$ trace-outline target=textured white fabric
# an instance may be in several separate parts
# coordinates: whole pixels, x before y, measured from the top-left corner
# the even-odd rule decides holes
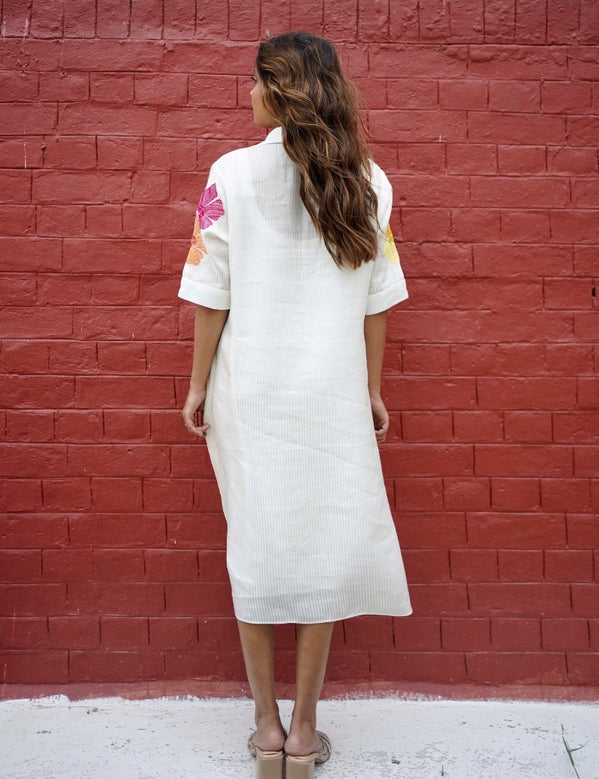
[[[204,416],[210,424],[207,441],[228,524],[227,559],[236,616],[249,623],[312,623],[337,620],[361,614],[408,615],[411,609],[400,549],[386,494],[369,403],[363,329],[364,315],[382,311],[407,297],[404,279],[391,235],[381,231],[379,257],[355,270],[337,268],[298,197],[298,171],[283,150],[281,130],[276,128],[261,144],[228,153],[214,164],[198,212],[204,227],[196,238],[182,277],[180,297],[211,308],[230,309],[211,370]],[[388,226],[392,192],[385,174],[373,164],[373,184],[379,198],[379,224]]]

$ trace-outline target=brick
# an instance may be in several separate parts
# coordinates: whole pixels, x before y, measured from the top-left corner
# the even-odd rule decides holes
[[[232,109],[237,106],[238,97],[237,80],[233,75],[203,74],[189,76],[189,103],[198,108]],[[249,102],[249,95],[246,93],[246,98],[242,104],[246,106]]]
[[[129,74],[92,74],[90,76],[90,89],[91,99],[94,104],[103,103],[107,103],[111,105],[118,104],[129,104],[133,101],[134,93],[134,87],[133,76]]]
[[[504,42],[509,43],[513,41],[515,25],[516,13],[515,0],[508,0],[504,3],[499,0],[490,0],[484,7],[484,24],[485,40],[488,42]]]
[[[159,654],[148,651],[112,651],[78,650],[70,653],[70,671],[69,680],[74,683],[79,682],[131,682],[163,678],[162,659]]]
[[[436,412],[402,412],[402,437],[404,441],[419,442],[428,442],[451,441],[453,437],[452,426],[452,416],[450,411],[445,412],[440,411]]]
[[[547,13],[545,4],[532,4],[523,6],[522,4],[516,3],[515,41],[520,42],[542,44],[546,42],[546,15]]]
[[[541,96],[539,83],[535,81],[514,81],[506,80],[500,81],[490,80],[489,85],[489,110],[494,111],[505,111],[513,113],[539,113],[541,104]]]
[[[557,387],[554,378],[532,377],[522,378],[482,377],[477,380],[479,402],[482,408],[497,408],[514,409],[514,414],[506,414],[506,435],[508,418],[511,426],[515,425],[518,418],[522,421],[526,417],[515,415],[518,410],[531,414],[529,422],[538,426],[538,432],[542,434],[546,440],[548,413],[542,414],[554,409],[576,409],[576,385],[573,379],[564,379]]]
[[[50,344],[49,363],[49,367],[50,371],[58,374],[65,373],[78,373],[95,372],[97,368],[95,344],[76,342],[78,341],[57,341]]]
[[[163,23],[163,4],[162,0],[132,0],[130,7],[130,38],[157,39],[162,38]]]
[[[35,128],[36,133],[52,135],[56,132],[58,119],[56,106],[51,103],[37,103],[33,104],[12,104],[9,112],[5,111],[3,117],[3,134],[10,135],[23,135],[23,128]]]
[[[587,584],[577,583],[571,584],[572,596],[572,611],[575,616],[584,617],[595,617],[599,616],[599,601],[597,598],[597,582]]]
[[[26,170],[20,171],[5,170],[0,172],[0,185],[4,194],[3,200],[7,203],[26,204],[31,202],[31,186],[32,176],[31,172]]]
[[[18,341],[12,342],[4,342],[0,362],[3,370],[7,373],[30,375],[36,373],[48,373],[48,345],[44,343],[33,343],[29,341],[22,342]],[[26,401],[24,397],[22,379],[15,379],[13,384],[17,394],[13,399],[12,405],[25,405]]]
[[[0,295],[5,305],[19,304],[22,305],[31,305],[35,304],[36,298],[36,291],[31,282],[31,276],[28,274],[14,274],[4,273],[0,275]]]
[[[206,582],[229,582],[226,564],[226,556],[224,551],[220,550],[200,550],[198,554],[200,580]]]
[[[486,513],[476,514],[472,513],[467,516],[468,537],[469,545],[474,548],[502,548],[506,549],[555,548],[562,548],[565,544],[565,525],[563,516],[559,514],[499,513]]]
[[[543,553],[539,550],[534,551],[522,550],[500,550],[498,554],[499,572],[499,577],[501,581],[508,582],[537,582],[543,580]]]
[[[23,584],[8,584],[0,585],[0,614],[4,616],[11,616],[17,613],[21,616],[44,616],[50,613],[63,613],[66,607],[66,584],[25,583]]]
[[[588,377],[577,377],[578,393],[578,403],[581,409],[592,409],[596,408],[599,401],[599,382],[596,378]],[[590,435],[591,440],[596,440],[596,436]]]
[[[162,239],[175,238],[181,239],[184,235],[189,236],[189,216],[188,209],[181,205],[158,205],[153,207],[132,204],[123,206],[123,227],[125,234],[132,238],[158,238]],[[143,268],[146,272],[153,268]]]
[[[64,475],[65,471],[67,454],[65,446],[58,444],[37,444],[33,446],[25,444],[10,444],[2,443],[0,447],[0,475],[9,476],[15,476],[19,478],[40,478]]]
[[[456,550],[454,549],[450,551],[450,563],[451,577],[452,581],[457,582],[496,581],[498,577],[498,573],[497,552],[490,550],[474,550],[470,549]]]
[[[160,650],[179,650],[194,649],[198,643],[198,632],[197,619],[190,617],[158,617],[149,619],[150,644],[153,649]]]
[[[599,457],[599,446],[576,446],[574,449],[574,475],[578,477],[587,477],[592,478],[597,475],[597,469],[596,465]]]
[[[165,542],[165,523],[163,515],[116,513],[105,514],[96,513],[92,515],[75,514],[68,517],[71,547],[75,549],[94,547],[102,547],[113,548],[115,536],[119,538],[119,542],[123,547],[132,548],[161,547]]]
[[[176,478],[209,478],[213,476],[213,473],[206,446],[197,440],[189,442],[189,436],[186,444],[171,446],[171,475]]]
[[[108,408],[133,406],[138,407],[150,406],[173,407],[174,401],[172,383],[165,378],[132,376],[100,377],[81,376],[76,379],[75,399],[78,406],[85,408],[103,407]],[[126,398],[131,399],[127,403]]]
[[[407,208],[402,210],[402,227],[404,238],[408,241],[445,241],[449,239],[450,235],[451,216],[449,210],[445,209],[435,209]]]
[[[345,643],[352,649],[394,649],[394,639],[393,618],[377,616],[363,616],[344,621]]]
[[[36,479],[2,479],[0,482],[0,511],[4,512],[21,511],[30,511],[40,509],[42,504],[41,482]]]
[[[37,172],[34,177],[33,188],[34,198],[41,203],[62,203],[64,196],[64,192],[68,191],[71,202],[84,204],[96,202],[101,203],[113,200],[123,200],[129,197],[131,190],[131,184],[129,176],[117,172],[87,173],[83,172],[75,173],[48,170]]]
[[[89,94],[89,78],[87,74],[56,72],[40,72],[40,97],[42,101],[72,102],[87,101]]]
[[[403,555],[407,578],[412,583],[442,582],[446,582],[450,580],[449,563],[449,558],[447,550],[418,550],[404,549]]]
[[[120,205],[92,205],[85,208],[85,216],[86,234],[92,238],[113,237],[118,238],[122,236],[122,213]]]
[[[140,279],[140,287],[139,294],[141,302],[145,304],[162,305],[167,305],[177,298],[178,287],[180,280],[175,276],[142,276]],[[176,354],[178,348],[178,344],[172,344]]]
[[[42,554],[43,572],[44,581],[57,583],[68,582],[90,582],[94,577],[93,557],[91,550],[53,549],[45,549]]]
[[[599,43],[599,23],[596,16],[596,8],[591,0],[581,0],[580,5],[580,23],[579,42],[587,44],[595,44]]]
[[[77,309],[74,313],[74,330],[77,336],[84,339],[98,340],[161,339],[173,339],[176,334],[175,311],[156,307],[143,309],[139,308],[122,306],[116,307],[96,307]]]
[[[465,442],[498,442],[503,440],[503,416],[500,412],[492,411],[453,411],[454,436],[456,441]]]
[[[587,341],[596,342],[596,333],[593,337],[594,327],[596,323],[596,314],[589,312],[583,313],[574,313],[574,330],[576,338],[583,341]]]
[[[47,511],[74,511],[87,510],[91,508],[91,492],[88,478],[67,479],[45,479],[43,482],[43,497],[44,509]]]
[[[0,651],[0,665],[3,669],[3,683],[12,684],[65,684],[68,680],[68,652],[56,650],[8,650]]]
[[[515,181],[511,177],[471,177],[471,196],[477,204],[490,206],[505,205],[510,201],[512,206],[528,207],[532,202],[537,207],[546,207],[569,206],[570,199],[568,183],[561,178],[554,178],[544,177],[541,182],[538,178],[520,177]]]
[[[562,2],[553,2],[547,4],[547,39],[548,43],[558,43],[577,42],[579,27],[579,6],[562,0]]]
[[[545,349],[546,361],[546,372],[555,375],[570,375],[574,374],[581,375],[592,372],[591,368],[593,359],[590,345],[580,344],[548,344]]]
[[[187,679],[191,678],[208,679],[216,679],[223,678],[242,681],[246,681],[245,669],[241,652],[208,652],[195,650],[184,652],[180,651],[165,653],[165,669],[166,677],[170,679]],[[286,679],[280,680],[288,683],[292,681],[292,675]],[[282,678],[279,673],[276,678]]]
[[[89,649],[98,647],[100,642],[99,623],[98,617],[79,616],[50,616],[48,620],[49,636],[49,646],[58,649]]]
[[[132,477],[157,475],[166,472],[168,459],[168,448],[163,446],[140,444],[131,445],[123,444],[99,444],[95,445],[73,444],[69,446],[69,467],[70,475],[112,476],[116,475]]]
[[[521,243],[541,243],[550,240],[550,222],[549,213],[545,212],[524,211],[512,212],[502,212],[501,217],[501,236],[503,240]]]
[[[170,479],[152,478],[154,479],[145,479],[143,489],[144,509],[151,511],[173,511],[184,512],[193,510],[193,484],[191,480],[180,480],[174,481]]]
[[[458,616],[467,615],[469,609],[466,585],[462,583],[448,583],[430,584],[411,584],[410,592],[414,613],[420,616]]]
[[[449,10],[442,0],[423,0],[418,4],[419,18],[419,36],[420,40],[431,40],[446,39],[449,35],[449,23],[450,17]]]
[[[118,137],[97,137],[97,143],[98,165],[100,169],[109,170],[127,170],[134,169],[141,165],[143,149],[141,140],[136,138]]]
[[[162,584],[147,582],[111,582],[87,581],[69,583],[68,605],[70,613],[84,612],[88,614],[105,614],[129,616],[137,616],[145,614],[160,615],[164,610],[164,597]]]
[[[566,657],[568,669],[568,679],[571,684],[592,685],[596,685],[599,681],[599,674],[597,671],[597,657],[596,653],[580,653],[568,652]]]
[[[513,616],[534,617],[542,616],[553,617],[560,617],[567,616],[571,614],[569,585],[558,583],[519,583],[502,582],[498,583],[472,583],[468,585],[470,608],[472,615],[515,617]]]
[[[450,511],[483,511],[490,508],[490,485],[488,479],[460,478],[446,477],[443,481],[443,500],[446,509]]]
[[[441,649],[441,642],[440,619],[433,617],[419,617],[411,616],[407,618],[394,618],[393,622],[394,628],[394,645],[397,650],[404,651],[433,651]]]
[[[498,247],[494,245],[473,246],[474,267],[477,274],[483,276],[496,274],[500,276],[510,275],[525,267],[528,273],[539,273],[543,275],[562,276],[572,275],[572,249],[562,247],[544,246],[539,247],[526,245],[516,246],[510,246],[510,257],[506,260],[505,247]]]
[[[233,609],[229,584],[224,582],[189,583],[185,582],[167,582],[164,587],[166,595],[166,613],[170,615],[193,616],[197,614],[200,607],[203,616],[229,616],[233,615]]]
[[[95,511],[142,511],[142,484],[141,479],[111,478],[95,478],[91,479],[93,504]]]
[[[490,649],[491,643],[490,623],[488,619],[476,618],[446,618],[441,620],[442,642],[443,649],[447,651],[462,652],[482,651]]]
[[[541,484],[541,502],[544,511],[550,512],[554,511],[587,512],[592,510],[590,487],[589,481],[585,479],[542,479]]]
[[[439,374],[444,375],[449,373],[450,365],[450,351],[448,345],[426,344],[404,344],[402,352],[403,372],[407,374],[424,374],[429,376],[432,374]],[[388,350],[389,355],[393,350]]]
[[[471,143],[451,143],[447,144],[447,169],[449,173],[485,175],[497,173],[497,153],[495,145],[479,144]]]
[[[554,441],[562,443],[595,443],[599,438],[599,421],[596,414],[592,411],[578,411],[576,412],[557,412],[553,415],[554,437]]]
[[[40,649],[48,646],[48,634],[47,619],[43,617],[23,618],[15,617],[0,618],[0,645],[6,649]]]
[[[550,82],[542,82],[541,89],[543,111],[550,113],[563,113],[586,114],[591,111],[591,86],[589,83],[573,82],[568,81],[564,82]]]
[[[492,508],[497,511],[537,511],[541,506],[539,480],[535,478],[519,478],[493,478],[491,482]],[[544,510],[550,511],[543,506]]]
[[[502,146],[498,146],[498,171],[501,176],[510,176],[514,175],[523,176],[534,176],[545,175],[547,150],[543,147],[528,145],[519,145],[515,146],[511,145]],[[531,205],[538,206],[542,204],[532,200],[526,205]]]
[[[189,435],[183,426],[183,422],[179,410],[174,411],[166,410],[162,412],[151,413],[150,417],[151,431],[151,440],[158,443],[189,443]]]
[[[132,410],[128,411],[112,410],[105,409],[104,414],[104,439],[115,443],[120,441],[127,442],[137,441],[141,442],[150,440],[150,431],[149,416],[147,412]]]
[[[481,235],[485,236],[487,240],[499,240],[500,234],[501,212],[487,208],[481,209],[469,208],[467,209],[454,209],[451,213],[451,235],[454,241],[475,241],[479,239]]]
[[[495,143],[500,144],[512,144],[535,145],[541,136],[549,144],[565,144],[567,133],[569,142],[575,145],[585,145],[578,143],[574,138],[570,141],[570,132],[566,130],[566,122],[564,117],[556,115],[540,115],[532,114],[471,112],[468,117],[468,136],[474,143],[483,144]]]
[[[64,136],[47,140],[44,155],[44,167],[51,169],[76,170],[95,170],[97,164],[96,155],[96,143],[94,138],[86,138],[75,135],[73,136]],[[55,178],[58,182],[56,186],[59,196],[58,202],[63,202],[65,191],[69,193],[69,198],[76,195],[76,187],[77,177],[64,179],[66,189],[61,191],[61,174],[39,173],[40,177],[47,182]],[[86,187],[92,180],[89,175],[81,179]],[[48,184],[46,184],[38,190],[41,198]],[[89,190],[91,195],[93,190]]]
[[[75,104],[61,104],[59,108],[58,129],[61,134],[96,134],[104,136],[117,135],[129,136],[142,135],[154,136],[156,129],[157,116],[154,108],[137,105],[121,106],[117,107],[110,105],[85,105]],[[50,124],[50,117],[47,117],[45,124]]]
[[[558,550],[547,550],[545,553],[545,577],[547,581],[581,582],[592,581],[594,576],[593,567],[593,557],[590,551]]]
[[[368,115],[368,125],[372,134],[378,141],[417,142],[464,141],[466,137],[466,116],[464,111],[406,110],[388,110],[383,111],[371,110]]]
[[[105,617],[100,618],[101,646],[108,650],[143,650],[149,646],[149,630],[148,619],[144,617],[131,617],[127,618],[117,617]]]
[[[0,553],[0,569],[2,573],[2,580],[14,583],[22,583],[39,582],[41,579],[41,554],[39,550],[2,550]]]
[[[4,71],[0,73],[0,102],[34,102],[38,94],[38,73],[21,73],[13,71]]]
[[[599,118],[591,116],[589,117],[578,117],[568,118],[567,124],[568,144],[572,146],[591,146],[596,144],[596,140],[599,129]]]
[[[534,652],[541,649],[541,623],[539,619],[527,618],[499,618],[491,618],[491,632],[493,648],[499,651],[511,651]]]
[[[199,511],[204,512],[211,512],[222,513],[222,508],[220,494],[216,483],[214,479],[211,480],[194,480],[194,508]]]
[[[430,444],[406,444],[399,446],[389,444],[382,453],[383,470],[390,477],[399,476],[403,477],[432,476],[466,476],[473,474],[472,447],[467,445],[459,444],[436,445]]]
[[[388,79],[386,83],[386,105],[380,106],[369,105],[371,108],[404,109],[408,108],[419,109],[436,109],[439,105],[437,83],[426,79]],[[458,109],[464,107],[460,105],[454,106],[449,105],[444,107]],[[381,81],[384,90],[385,82]]]
[[[100,581],[143,581],[145,577],[144,557],[140,550],[94,550],[93,555],[95,578]]]
[[[69,442],[73,442],[94,441],[102,437],[102,415],[100,411],[74,411],[69,410],[57,412],[55,420],[56,428],[56,436],[58,440]]]
[[[96,275],[92,280],[92,303],[99,305],[122,304],[133,304],[139,301],[139,280],[135,277],[128,277],[121,275],[107,275]],[[125,345],[117,344],[99,344],[102,348],[110,354],[116,356],[118,348],[124,348]],[[125,360],[121,360],[119,369],[127,373],[136,372],[135,368],[127,370],[125,366]],[[132,344],[131,347],[136,349],[137,355],[142,344]],[[133,360],[134,367],[137,360]]]
[[[24,515],[20,513],[11,514],[6,512],[3,519],[2,532],[0,536],[0,547],[6,549],[34,549],[56,547],[60,548],[68,544],[68,530],[67,521],[64,516],[48,515]]]
[[[566,446],[552,446],[507,444],[502,446],[490,444],[475,444],[475,471],[478,476],[529,477],[566,477],[572,475],[571,449]],[[579,470],[576,475],[585,476],[584,455],[580,461]]]
[[[439,144],[419,143],[402,143],[397,148],[389,143],[388,148],[393,150],[394,157],[389,159],[390,166],[400,172],[405,171],[417,173],[421,172],[430,174],[439,173],[445,169],[445,156],[443,146]],[[374,148],[376,158],[376,149],[384,148],[384,144],[375,144]],[[463,175],[470,171],[456,169],[455,172]]]
[[[507,411],[504,416],[505,434],[505,441],[513,443],[548,443],[552,441],[552,417],[550,411]]]
[[[433,478],[394,479],[395,491],[395,505],[401,512],[428,511],[441,511],[443,507],[443,489],[441,479]]]
[[[466,675],[463,654],[452,652],[423,652],[419,651],[414,653],[392,652],[371,652],[371,672],[373,677],[378,680],[403,678],[421,682],[451,683],[466,681]]]
[[[593,174],[597,172],[597,156],[594,149],[584,147],[580,148],[572,147],[567,147],[563,148],[552,148],[547,150],[547,171],[552,174],[583,175]]]
[[[481,652],[467,655],[466,660],[469,681],[477,683],[494,684],[549,684],[560,685],[566,683],[567,675],[564,653],[528,653],[514,652],[490,653]]]
[[[6,138],[0,139],[0,166],[3,168],[22,168],[26,165],[28,169],[37,168],[41,167],[43,163],[43,139],[33,137],[29,137],[25,139],[17,138]]]
[[[569,514],[566,520],[569,546],[576,549],[591,549],[599,546],[599,524],[593,515],[583,515]]]
[[[198,562],[197,555],[194,551],[165,549],[161,550],[155,549],[145,551],[145,560],[147,576],[150,581],[195,581],[198,577]]]
[[[37,234],[41,236],[72,237],[82,235],[85,228],[85,210],[83,206],[44,205],[37,208]],[[61,286],[84,283],[84,280],[60,278]]]
[[[477,77],[484,77],[488,76],[495,79],[531,80],[540,79],[553,80],[564,79],[568,73],[568,60],[564,48],[554,47],[540,47],[532,45],[495,45],[487,43],[483,45],[473,45],[469,47],[470,60],[469,69],[469,75]],[[489,40],[486,29],[486,40]]]
[[[576,206],[592,208],[599,206],[599,188],[595,181],[582,179],[583,180],[573,181],[573,201]]]
[[[29,441],[44,442],[51,442],[55,439],[54,432],[54,421],[52,411],[20,410],[16,411],[7,410],[6,415],[6,420],[5,427],[7,440],[25,442]]]
[[[449,379],[433,377],[405,376],[400,378],[390,377],[386,380],[386,399],[389,410],[442,410],[447,408],[458,409],[467,409],[475,406],[475,387],[474,380],[469,378],[453,378]]]

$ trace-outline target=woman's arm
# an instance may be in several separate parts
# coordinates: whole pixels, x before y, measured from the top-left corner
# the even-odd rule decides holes
[[[379,443],[384,441],[389,428],[389,416],[381,397],[381,379],[384,351],[386,338],[387,310],[379,313],[365,316],[364,325],[364,334],[365,340],[368,377],[368,386],[376,438]]]
[[[206,386],[212,363],[221,334],[228,315],[228,310],[211,309],[198,305],[195,310],[194,339],[194,346],[192,370],[190,382],[190,387],[182,413],[185,425],[189,432],[200,437],[204,436],[209,426],[202,421],[199,426],[195,424],[195,416],[198,411],[202,412],[206,391]]]

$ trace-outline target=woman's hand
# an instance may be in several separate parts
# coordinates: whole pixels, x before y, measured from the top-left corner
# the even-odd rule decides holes
[[[381,443],[385,441],[389,426],[389,415],[380,395],[376,394],[377,395],[370,394],[370,400],[374,426],[377,443]]]
[[[205,437],[206,433],[210,426],[207,424],[203,424],[202,414],[206,392],[205,388],[197,389],[190,387],[182,412],[182,414],[185,426],[190,433],[199,437]],[[196,414],[200,415],[200,424],[196,426]]]

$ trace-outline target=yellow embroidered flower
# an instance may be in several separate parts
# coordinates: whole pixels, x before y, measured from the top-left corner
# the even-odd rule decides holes
[[[194,225],[193,235],[191,241],[191,245],[186,260],[186,264],[198,265],[203,257],[207,252],[201,234],[199,216],[196,214]]]
[[[395,244],[394,239],[390,225],[388,225],[386,232],[385,238],[385,242],[384,246],[383,251],[388,257],[389,263],[399,263],[400,258]]]

